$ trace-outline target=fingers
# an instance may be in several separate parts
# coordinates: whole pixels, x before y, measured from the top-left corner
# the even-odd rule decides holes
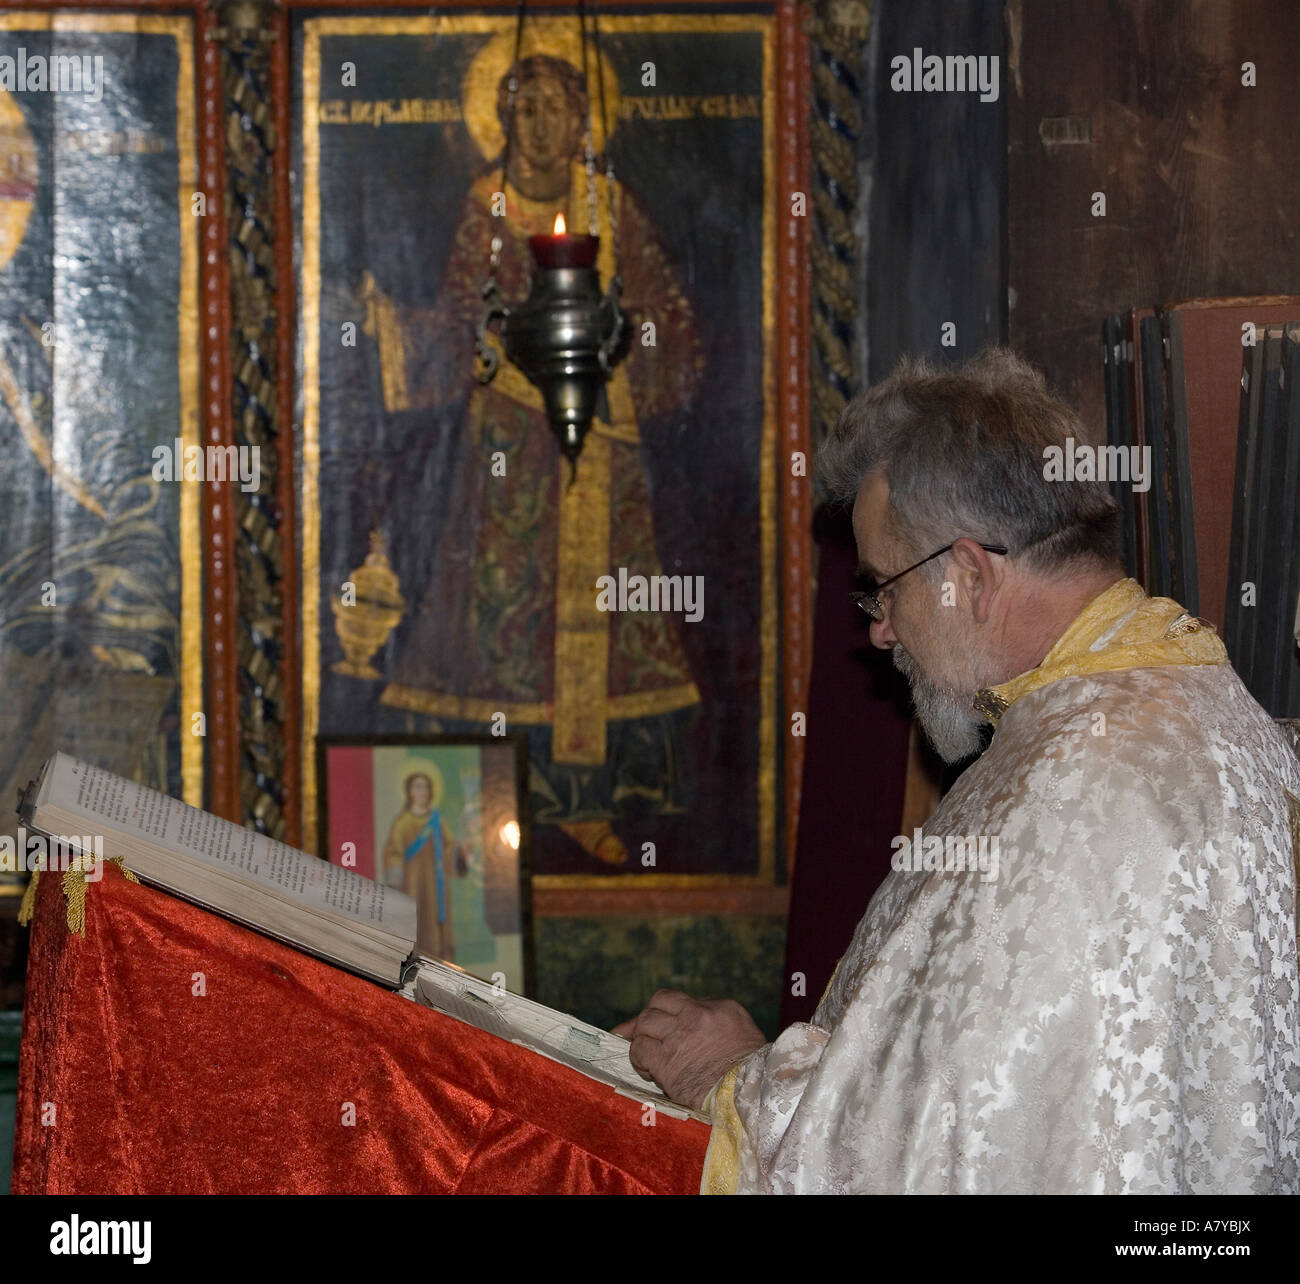
[[[658,1081],[655,1071],[660,1068],[664,1053],[664,1044],[657,1038],[638,1032],[633,1039],[629,1052],[629,1060],[634,1069],[644,1078]]]
[[[666,989],[659,989],[653,994],[647,1004],[645,1011],[656,1009],[674,1015],[679,1013],[694,1000],[683,992]]]
[[[644,1037],[661,1040],[678,1028],[678,1017],[663,1010],[648,1007],[634,1020],[636,1039]]]
[[[637,1017],[621,1023],[613,1028],[611,1032],[629,1040],[645,1037],[661,1039],[675,1028],[677,1021],[675,1017],[667,1011],[647,1006]]]
[[[644,1078],[657,1083],[671,1098],[689,1105],[701,1103],[723,1072],[767,1042],[742,1005],[726,999],[696,1000],[679,991],[663,989],[655,992],[638,1016],[615,1027],[614,1032],[630,1041],[628,1055],[631,1066]]]
[[[681,991],[661,989],[653,994],[642,1011],[636,1017],[614,1026],[611,1033],[628,1040],[632,1045],[629,1051],[629,1061],[642,1077],[652,1081],[658,1081],[648,1067],[657,1066],[663,1056],[663,1040],[673,1034],[678,1027],[680,1014],[694,1001]]]

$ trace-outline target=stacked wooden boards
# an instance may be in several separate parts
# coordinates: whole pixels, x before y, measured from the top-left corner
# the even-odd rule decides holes
[[[1124,514],[1125,552],[1130,572],[1154,594],[1173,597],[1220,629],[1234,664],[1258,700],[1275,716],[1300,716],[1300,656],[1296,643],[1300,590],[1300,513],[1300,367],[1290,370],[1300,342],[1300,297],[1201,299],[1133,310],[1105,319],[1103,334],[1108,446],[1142,448],[1150,461],[1150,487],[1141,491],[1128,482],[1111,482]]]

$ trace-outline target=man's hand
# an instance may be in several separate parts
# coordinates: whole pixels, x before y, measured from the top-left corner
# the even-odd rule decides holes
[[[614,1027],[613,1033],[631,1040],[630,1061],[639,1072],[658,1083],[672,1100],[699,1110],[711,1089],[727,1070],[767,1042],[744,1008],[733,1000],[696,1000],[681,992],[663,989],[656,991],[638,1017]]]

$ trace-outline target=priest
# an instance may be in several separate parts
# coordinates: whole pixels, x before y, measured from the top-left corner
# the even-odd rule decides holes
[[[1087,1193],[1300,1193],[1300,992],[1296,940],[1296,846],[1300,839],[1300,760],[1233,671],[1214,629],[1169,599],[1151,598],[1120,567],[1116,507],[1104,482],[1060,479],[1044,460],[1088,434],[1030,367],[1003,349],[941,372],[911,360],[848,405],[821,455],[820,474],[828,498],[851,505],[861,567],[873,589],[853,596],[871,618],[870,635],[909,679],[921,727],[947,762],[975,757],[919,834],[898,837],[892,870],[873,898],[810,1023],[795,1023],[769,1044],[739,1005],[662,991],[624,1027],[634,1064],[679,1100],[711,1109],[714,1125],[702,1183],[704,1192]],[[945,859],[951,850],[996,852],[996,861]]]

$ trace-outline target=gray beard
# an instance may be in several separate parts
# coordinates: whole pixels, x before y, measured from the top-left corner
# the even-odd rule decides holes
[[[896,644],[892,649],[893,662],[908,680],[918,722],[935,751],[946,763],[955,764],[977,754],[982,749],[985,720],[974,710],[970,699],[935,683],[924,674],[915,660],[901,645]]]

